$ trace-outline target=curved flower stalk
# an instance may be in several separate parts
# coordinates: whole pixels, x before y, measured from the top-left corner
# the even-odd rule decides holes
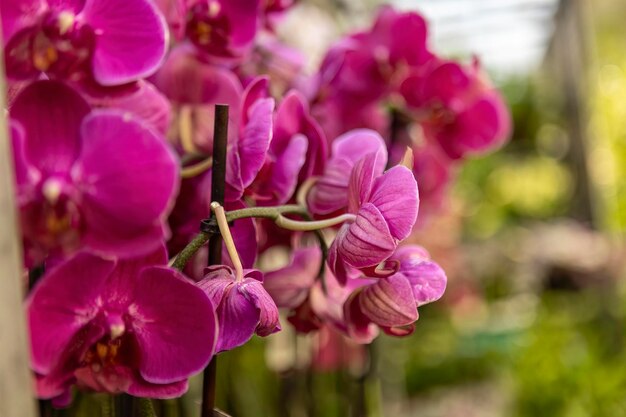
[[[92,79],[104,86],[119,85],[140,79],[154,73],[165,55],[168,42],[168,32],[163,18],[150,0],[1,0],[0,6],[5,44],[5,63],[8,77],[15,80],[36,79],[42,72],[51,77],[76,81],[85,78]]]
[[[129,114],[112,110],[91,110],[85,101],[69,87],[55,81],[40,81],[30,85],[15,99],[10,112],[18,197],[23,233],[28,259],[36,263],[48,254],[66,256],[80,248],[88,248],[103,254],[125,257],[133,257],[153,251],[158,247],[166,234],[165,218],[178,188],[178,162],[161,137]]]
[[[169,253],[176,254],[185,248],[198,232],[198,227],[202,220],[210,216],[211,210],[208,200],[211,187],[211,172],[209,171],[201,175],[191,178],[183,179],[176,203],[168,219],[168,223],[171,230],[171,237],[167,244]],[[230,229],[241,260],[244,268],[253,268],[257,255],[257,227],[253,218],[243,218],[234,222]],[[207,264],[208,254],[208,249],[204,247],[198,250],[195,255],[187,264],[183,270],[189,276],[199,281],[204,275],[204,270]],[[246,208],[241,201],[225,202],[225,209],[236,210]],[[222,252],[222,259],[224,264],[233,266],[227,251],[224,245]]]
[[[127,260],[113,260],[82,252],[51,270],[29,295],[27,306],[31,337],[33,370],[38,374],[37,389],[40,398],[51,398],[64,395],[73,385],[100,392],[122,393],[151,398],[170,398],[182,395],[187,389],[187,378],[203,369],[212,357],[217,337],[217,324],[212,304],[202,292],[177,271],[164,266],[167,260],[164,248],[150,255]]]
[[[151,79],[154,84],[170,101],[172,108],[173,118],[168,137],[172,143],[176,145],[182,153],[199,153],[207,155],[211,154],[213,141],[214,107],[215,103],[228,104],[230,109],[229,118],[232,123],[237,123],[239,116],[239,109],[242,99],[243,89],[240,82],[232,72],[225,68],[203,62],[198,57],[194,50],[187,45],[180,45],[173,49],[160,69]],[[234,136],[236,129],[229,129],[230,135]]]

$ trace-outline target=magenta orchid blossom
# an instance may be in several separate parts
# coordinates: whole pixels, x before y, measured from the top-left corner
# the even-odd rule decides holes
[[[30,85],[16,98],[10,110],[12,123],[18,199],[25,244],[30,259],[37,260],[48,254],[67,255],[81,247],[86,247],[104,254],[128,257],[144,254],[157,248],[166,234],[165,219],[178,187],[178,172],[176,159],[159,135],[129,114],[115,110],[91,110],[85,101],[75,92],[62,84],[51,81],[42,81]],[[120,195],[126,196],[123,205],[119,199]]]
[[[220,328],[216,348],[216,352],[226,351],[242,345],[248,341],[255,333],[261,336],[267,336],[280,330],[278,311],[275,303],[262,285],[263,276],[260,271],[252,269],[243,271],[243,275],[238,277],[230,266],[221,265],[208,268],[205,277],[198,284],[215,306]]]
[[[380,153],[376,161],[376,172],[382,173],[387,163],[387,156],[385,144],[382,138],[377,132],[365,129],[351,131],[335,139],[332,144],[331,154],[323,174],[316,182],[308,196],[307,201],[310,211],[317,215],[325,215],[348,208],[348,190],[350,175],[355,164],[362,158],[371,153]]]
[[[329,252],[328,263],[340,282],[345,282],[349,274],[349,268],[375,268],[394,252],[399,242],[405,239],[410,233],[417,217],[419,200],[416,182],[410,170],[403,166],[395,166],[382,174],[380,159],[384,157],[383,151],[365,155],[353,168],[348,189],[348,212],[354,215],[354,220],[342,226],[334,240]]]
[[[321,253],[318,247],[304,247],[306,248],[295,249],[289,265],[279,269],[267,272],[265,275],[263,285],[278,307],[283,308],[296,308],[305,301],[311,288],[315,283],[320,269]]]
[[[403,82],[400,90],[409,107],[420,114],[426,136],[436,141],[450,158],[459,159],[465,155],[482,153],[500,146],[509,136],[511,125],[510,116],[501,96],[487,81],[481,71],[477,60],[467,68],[455,62],[445,61],[437,65],[425,75],[420,74],[407,77]]]
[[[240,59],[251,49],[259,24],[260,0],[189,0],[187,6],[187,19],[185,32],[187,37],[196,47],[200,52],[213,59],[230,61]]]
[[[130,82],[149,75],[157,69],[165,55],[168,41],[168,33],[162,16],[149,0],[1,0],[0,7],[2,14],[2,26],[5,42],[5,63],[9,78],[20,80],[35,79],[42,73],[61,79],[75,80],[92,78],[101,85],[111,86]]]
[[[255,333],[262,337],[281,330],[276,304],[262,285],[263,275],[258,269],[244,269],[232,236],[225,214],[224,208],[218,202],[212,202],[211,208],[217,221],[221,235],[233,267],[226,265],[219,265],[209,266],[206,270],[206,275],[198,284],[215,306],[220,328],[216,351],[219,352],[232,349],[246,343]]]
[[[431,261],[428,253],[421,247],[412,245],[399,248],[391,258],[399,263],[398,271],[389,276],[374,280],[370,284],[362,286],[350,295],[343,307],[347,331],[351,338],[362,343],[370,343],[377,334],[377,326],[386,333],[397,336],[405,336],[411,334],[414,329],[414,323],[418,318],[417,307],[430,303],[439,299],[445,291],[447,279],[443,270],[435,263]]]
[[[104,259],[90,253],[80,253],[52,270],[30,295],[26,302],[31,333],[33,370],[38,374],[37,388],[40,398],[51,398],[63,395],[73,384],[95,391],[115,393],[125,392],[137,396],[157,398],[170,398],[179,396],[187,390],[187,378],[203,369],[212,357],[217,337],[217,326],[213,306],[206,296],[180,273],[164,266],[167,259],[163,248],[148,256],[122,261]]]
[[[278,106],[274,122],[273,136],[263,165],[256,180],[249,189],[248,194],[257,201],[258,205],[266,205],[285,204],[294,194],[297,186],[312,175],[318,175],[322,173],[327,155],[327,145],[326,140],[319,126],[309,113],[309,109],[301,95],[295,91],[291,91]]]

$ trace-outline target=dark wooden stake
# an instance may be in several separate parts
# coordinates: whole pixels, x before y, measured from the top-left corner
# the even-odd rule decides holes
[[[211,202],[215,201],[223,205],[225,192],[226,160],[228,128],[228,119],[229,109],[227,105],[215,105],[215,117],[213,147],[212,185],[211,194]],[[202,417],[214,417],[216,381],[217,358],[215,355],[203,373],[202,402]],[[209,250],[208,265],[215,265],[221,263],[222,242],[222,236],[218,233],[212,235],[208,244]]]

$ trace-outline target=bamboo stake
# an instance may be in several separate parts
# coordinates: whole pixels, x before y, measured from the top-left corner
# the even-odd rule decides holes
[[[14,180],[12,154],[6,118],[3,114],[0,118],[0,312],[0,416],[13,417],[36,417],[36,412],[33,391],[33,379],[29,369],[29,349],[27,341],[25,318],[23,304],[23,280],[22,257],[14,195]],[[0,108],[5,109],[6,84],[4,74],[0,72]]]
[[[213,145],[213,159],[212,178],[211,201],[216,201],[222,205],[224,204],[226,165],[227,139],[228,133],[228,121],[229,107],[226,105],[215,105],[215,119]],[[215,415],[220,415],[218,411],[214,410],[215,404],[216,375],[217,369],[217,356],[214,356],[203,374],[202,403],[202,417],[212,417]],[[209,243],[209,256],[208,265],[221,264],[222,238],[219,233],[211,236]]]

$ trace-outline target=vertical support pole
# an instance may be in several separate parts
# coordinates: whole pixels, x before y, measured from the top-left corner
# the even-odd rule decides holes
[[[570,214],[573,218],[591,227],[595,226],[594,206],[595,194],[589,172],[588,162],[587,139],[586,125],[588,116],[586,110],[586,90],[587,86],[585,66],[587,62],[587,30],[583,14],[583,0],[561,0],[558,11],[554,38],[553,51],[556,56],[554,75],[560,80],[563,93],[563,106],[562,110],[566,129],[570,138],[570,147],[566,157],[566,161],[570,167],[574,178],[574,186]]]
[[[36,411],[33,389],[34,381],[29,369],[29,350],[23,304],[23,265],[14,193],[14,177],[12,155],[6,117],[3,114],[0,118],[0,285],[2,289],[0,293],[0,416],[15,417],[36,417]],[[0,73],[0,109],[4,109],[6,89],[4,73]]]
[[[215,117],[213,147],[213,159],[211,201],[215,201],[223,205],[225,196],[226,156],[227,148],[228,126],[228,119],[229,109],[227,105],[215,105]],[[202,402],[201,417],[214,417],[217,361],[217,357],[215,355],[203,373]],[[208,242],[209,252],[208,265],[221,264],[222,238],[220,234],[213,234]]]

